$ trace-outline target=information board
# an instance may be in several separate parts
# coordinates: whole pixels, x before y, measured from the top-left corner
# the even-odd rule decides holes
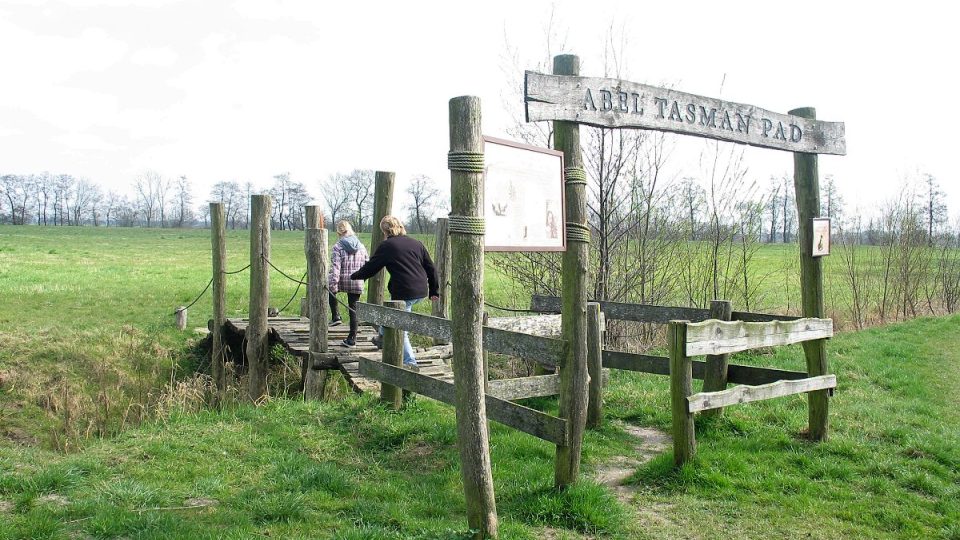
[[[484,187],[485,251],[565,251],[563,160],[562,152],[484,136],[484,162],[485,166]]]

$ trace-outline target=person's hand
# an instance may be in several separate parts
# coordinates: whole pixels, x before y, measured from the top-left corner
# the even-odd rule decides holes
[[[436,302],[439,300],[439,296],[435,295],[433,296],[431,296],[430,299],[431,301]]]

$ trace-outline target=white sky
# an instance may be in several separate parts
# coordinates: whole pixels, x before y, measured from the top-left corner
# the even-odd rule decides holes
[[[482,97],[485,134],[503,136],[511,121],[504,102],[520,110],[522,97],[505,76],[506,41],[518,51],[522,68],[534,68],[546,56],[548,22],[563,39],[554,39],[551,53],[579,54],[583,75],[602,76],[603,39],[611,26],[624,38],[625,79],[758,106],[781,113],[800,106],[816,106],[819,119],[846,122],[848,156],[820,156],[821,177],[833,173],[849,205],[868,208],[896,194],[904,176],[929,171],[949,194],[952,215],[960,210],[959,166],[953,134],[958,93],[958,31],[948,3],[917,1],[861,4],[837,1],[779,2],[604,1],[346,2],[241,0],[43,1],[0,0],[0,173],[70,173],[122,191],[147,168],[171,177],[185,175],[193,181],[197,203],[205,199],[213,182],[231,179],[268,187],[274,175],[288,171],[319,196],[318,182],[331,174],[359,168],[396,171],[401,194],[410,176],[427,173],[444,190],[449,183],[447,105],[451,97],[468,94]],[[751,148],[746,154],[751,176],[761,180],[793,170],[791,153]],[[677,155],[699,151],[703,140],[683,137]]]

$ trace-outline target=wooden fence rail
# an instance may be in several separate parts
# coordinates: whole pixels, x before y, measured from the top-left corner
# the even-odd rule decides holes
[[[535,361],[549,367],[555,367],[558,359],[562,357],[563,340],[532,335],[487,327],[483,327],[483,348],[488,351]],[[449,320],[436,317],[358,302],[357,313],[361,320],[378,325],[392,327],[433,338],[451,339],[451,324]]]
[[[670,375],[669,358],[665,357],[637,354],[611,350],[603,350],[603,367],[662,375]],[[730,364],[728,368],[727,382],[736,384],[755,385],[765,384],[782,380],[794,380],[808,378],[807,372],[783,370],[779,369]],[[703,380],[705,376],[706,363],[702,361],[691,361],[693,379]]]
[[[714,392],[701,392],[687,397],[689,413],[720,408],[730,405],[768,399],[819,390],[832,389],[836,387],[836,375],[826,375],[794,380],[785,380],[757,386],[738,386],[726,390]]]
[[[488,418],[546,441],[559,445],[567,445],[567,421],[539,411],[487,394],[485,398],[486,412]],[[389,365],[382,362],[361,357],[359,361],[360,373],[366,376],[394,386],[403,388],[445,403],[456,406],[455,387],[453,383],[448,382],[399,367]]]
[[[831,319],[806,318],[790,321],[754,322],[709,320],[704,322],[687,324],[685,356],[733,353],[758,348],[790,344],[833,337],[833,323]]]
[[[619,320],[663,324],[668,324],[671,320],[704,321],[711,318],[710,310],[695,308],[600,301],[601,310],[608,320]],[[800,319],[792,316],[733,311],[731,315],[731,320],[749,322],[789,321]],[[551,296],[534,295],[531,298],[530,311],[545,313],[559,313],[561,309],[560,298]]]

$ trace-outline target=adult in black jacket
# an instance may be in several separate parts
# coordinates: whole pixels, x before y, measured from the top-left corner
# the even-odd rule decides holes
[[[438,300],[439,286],[434,265],[426,248],[421,242],[406,235],[406,229],[397,217],[385,216],[379,224],[386,238],[378,245],[370,259],[358,270],[351,275],[351,279],[370,279],[384,267],[391,276],[387,287],[392,299],[405,301],[407,311],[411,310],[413,305],[428,296],[433,300]],[[416,360],[406,332],[403,332],[403,361],[406,366],[416,366]]]

